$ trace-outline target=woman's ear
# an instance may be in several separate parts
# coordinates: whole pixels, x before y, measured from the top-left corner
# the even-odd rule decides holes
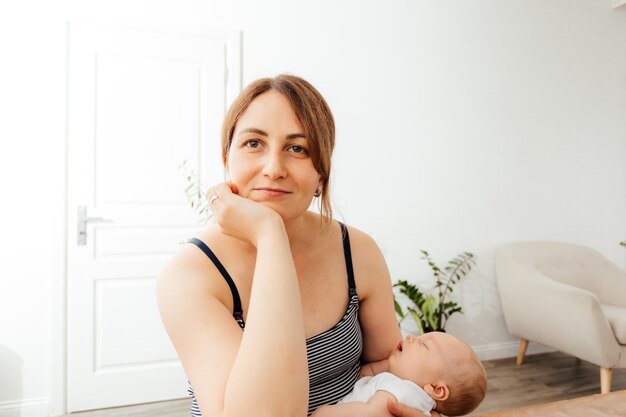
[[[448,399],[450,394],[449,389],[445,383],[440,384],[428,384],[424,386],[424,389],[427,394],[436,401],[444,401]]]
[[[313,197],[320,197],[322,193],[323,189],[323,182],[321,177],[322,176],[318,174],[318,176],[319,178],[317,187],[313,195],[315,196]]]

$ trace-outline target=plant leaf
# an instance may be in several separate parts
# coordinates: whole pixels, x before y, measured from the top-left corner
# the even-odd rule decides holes
[[[436,307],[436,302],[435,298],[430,294],[426,299],[421,308],[423,316],[433,330],[437,330],[438,328],[437,324],[435,320],[434,314]]]
[[[420,334],[424,334],[424,328],[423,324],[422,319],[414,309],[409,309],[410,312],[412,316],[418,327],[418,332],[419,330]]]
[[[396,313],[401,319],[401,320],[405,318],[405,316],[402,310],[402,308],[395,298],[394,296],[394,306]]]

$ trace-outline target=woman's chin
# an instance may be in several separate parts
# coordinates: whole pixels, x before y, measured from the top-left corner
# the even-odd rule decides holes
[[[285,224],[286,224],[306,215],[307,210],[294,210],[294,207],[288,207],[282,203],[276,203],[269,201],[260,201],[259,203],[275,211],[282,219]]]

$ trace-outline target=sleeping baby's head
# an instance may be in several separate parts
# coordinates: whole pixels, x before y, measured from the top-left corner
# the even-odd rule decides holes
[[[484,398],[486,391],[486,373],[479,359],[469,346],[459,339],[451,335],[440,332],[430,332],[419,336],[409,335],[405,340],[400,342],[389,358],[389,371],[399,377],[414,382],[426,391],[436,402],[435,409],[444,415],[455,416],[466,414],[475,409]]]

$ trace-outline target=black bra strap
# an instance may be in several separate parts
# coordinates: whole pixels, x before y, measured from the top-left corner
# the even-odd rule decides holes
[[[197,238],[192,238],[187,241],[193,244],[199,248],[209,257],[226,281],[231,291],[233,299],[233,316],[243,329],[243,313],[239,293],[233,280],[225,268],[216,256],[206,244]]]
[[[350,244],[348,229],[342,222],[338,222],[340,226],[342,231],[342,235],[344,254],[348,277],[349,291],[351,296],[356,294],[356,288],[354,276],[352,260]]]

